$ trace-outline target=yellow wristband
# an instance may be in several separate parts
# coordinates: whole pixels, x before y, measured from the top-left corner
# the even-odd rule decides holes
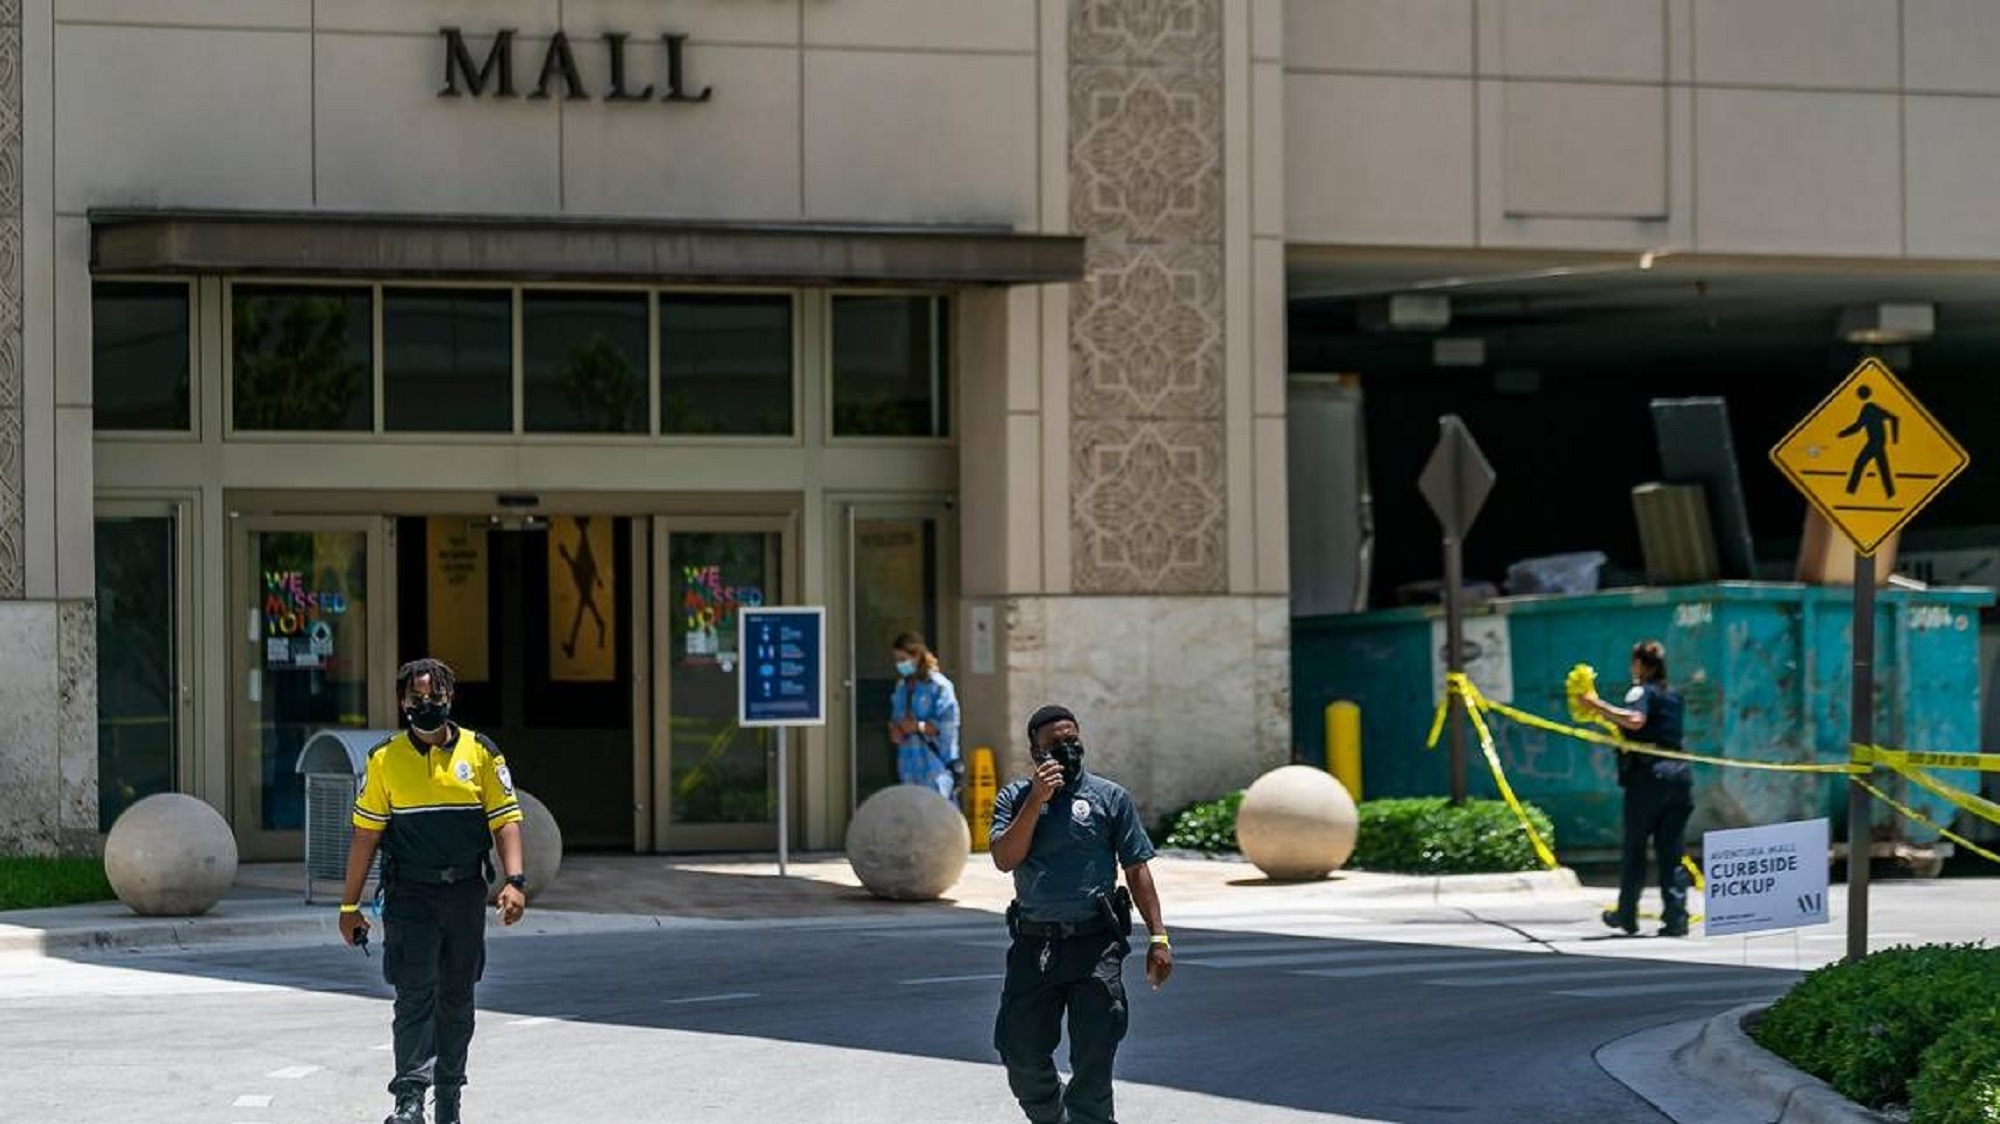
[[[1171,944],[1168,934],[1163,933],[1151,934],[1150,941],[1152,945],[1164,947],[1171,949]]]
[[[352,914],[361,912],[361,907],[357,904],[352,904],[342,903],[339,910],[343,914]]]

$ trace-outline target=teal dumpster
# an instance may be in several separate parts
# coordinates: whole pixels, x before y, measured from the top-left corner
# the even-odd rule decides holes
[[[1687,698],[1686,748],[1710,755],[1787,762],[1840,762],[1848,759],[1852,598],[1848,589],[1765,583],[1720,584],[1494,600],[1468,615],[1469,672],[1487,696],[1548,718],[1567,722],[1564,677],[1580,661],[1596,668],[1602,695],[1616,702],[1628,682],[1630,645],[1650,637],[1665,643],[1672,682]],[[1304,758],[1324,763],[1324,707],[1349,699],[1361,708],[1367,798],[1448,793],[1447,751],[1423,748],[1442,682],[1443,622],[1436,608],[1410,608],[1351,615],[1298,618],[1293,621],[1294,726]],[[1877,607],[1876,742],[1900,748],[1966,753],[1980,749],[1979,611],[1995,601],[1992,589],[1881,590]],[[1613,751],[1496,718],[1492,726],[1499,755],[1516,792],[1551,815],[1563,856],[1584,861],[1605,857],[1619,844],[1621,799]],[[1829,815],[1836,839],[1846,839],[1845,783],[1837,777],[1697,766],[1694,832]],[[1948,827],[1960,815],[1948,802],[1889,774],[1879,788]],[[1874,840],[1935,843],[1938,833],[1877,804]],[[1476,796],[1498,795],[1468,730],[1469,790]],[[1957,788],[1978,792],[1978,774],[1962,771],[1936,774]]]

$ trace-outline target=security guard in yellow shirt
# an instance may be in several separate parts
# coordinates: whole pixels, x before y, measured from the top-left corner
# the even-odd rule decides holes
[[[504,924],[516,924],[526,908],[520,808],[504,758],[489,739],[449,721],[456,677],[448,664],[421,658],[398,669],[397,685],[409,731],[372,749],[364,786],[354,806],[352,834],[339,932],[348,944],[364,943],[369,926],[358,906],[373,858],[383,849],[384,978],[396,991],[393,1028],[396,1075],[389,1087],[397,1107],[384,1124],[424,1124],[425,1089],[435,1087],[436,1124],[458,1124],[468,1050],[474,1027],[474,985],[483,972],[488,846],[495,845],[507,878],[496,903]]]

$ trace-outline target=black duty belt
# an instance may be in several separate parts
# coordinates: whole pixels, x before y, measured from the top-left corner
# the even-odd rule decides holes
[[[484,872],[481,864],[476,863],[468,866],[437,868],[412,867],[396,863],[391,874],[391,881],[397,881],[433,885],[449,885],[473,879],[484,879]]]
[[[1109,932],[1111,927],[1102,917],[1083,922],[1040,922],[1023,919],[1016,922],[1016,931],[1020,936],[1040,938],[1063,938],[1091,936]]]

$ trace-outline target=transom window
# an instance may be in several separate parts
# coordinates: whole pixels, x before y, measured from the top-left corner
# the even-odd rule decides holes
[[[942,439],[951,436],[950,298],[938,294],[699,290],[511,285],[241,281],[226,282],[226,427],[234,433],[529,435],[782,439],[800,435],[800,302],[815,301],[825,343],[809,368],[825,379],[825,434],[834,439]],[[192,284],[108,279],[93,285],[94,382],[99,430],[186,432],[192,429]]]

